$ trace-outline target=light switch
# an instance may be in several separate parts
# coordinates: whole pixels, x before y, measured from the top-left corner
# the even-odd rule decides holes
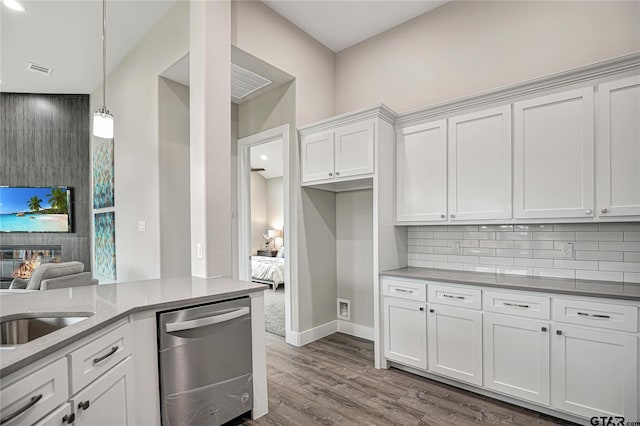
[[[204,250],[203,243],[197,243],[197,258],[203,258],[204,254],[203,253]]]
[[[138,221],[138,225],[137,227],[139,232],[146,232],[146,222],[144,221]]]

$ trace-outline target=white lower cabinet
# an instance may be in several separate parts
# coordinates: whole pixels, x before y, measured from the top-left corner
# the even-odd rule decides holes
[[[93,426],[126,425],[132,424],[133,414],[131,371],[131,358],[128,358],[110,371],[102,376],[70,400],[76,411],[75,426],[89,425]]]
[[[559,324],[553,328],[551,351],[552,355],[552,403],[554,407],[583,417],[602,416],[619,416],[635,420],[638,414],[638,352],[636,336]]]
[[[482,376],[482,312],[467,309],[433,304],[429,304],[428,329],[427,345],[428,349],[428,366],[430,371],[459,380],[481,386],[483,381]]]
[[[383,332],[384,356],[387,360],[424,370],[429,373],[473,385],[491,392],[498,398],[502,395],[510,397],[509,401],[553,410],[559,416],[586,422],[593,417],[622,417],[633,422],[640,417],[640,341],[638,331],[638,302],[612,299],[576,297],[514,291],[498,291],[494,288],[414,280],[410,282],[390,277],[383,277]]]
[[[383,325],[384,339],[384,356],[389,360],[396,361],[406,365],[425,370],[427,369],[427,331],[426,304],[421,302],[397,299],[387,297],[383,299],[384,319]]]
[[[485,387],[508,395],[545,405],[549,405],[549,383],[550,363],[549,344],[550,326],[548,322],[489,313],[485,313],[483,318],[484,360],[484,381]]]

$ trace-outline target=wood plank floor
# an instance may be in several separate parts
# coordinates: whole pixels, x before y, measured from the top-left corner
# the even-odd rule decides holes
[[[269,414],[257,420],[239,419],[232,423],[238,425],[432,425],[553,425],[569,423],[506,403],[439,383],[395,369],[378,370],[373,367],[373,346],[371,342],[338,333],[300,348],[287,345],[281,337],[267,333],[267,349]]]

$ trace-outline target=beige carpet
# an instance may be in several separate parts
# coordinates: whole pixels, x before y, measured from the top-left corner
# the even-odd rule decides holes
[[[265,299],[265,327],[266,331],[283,337],[285,336],[285,308],[284,289],[282,285],[275,292],[269,289],[264,291]]]

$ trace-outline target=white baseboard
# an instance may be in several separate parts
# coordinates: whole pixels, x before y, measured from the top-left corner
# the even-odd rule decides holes
[[[342,320],[337,320],[337,331],[346,334],[368,340],[373,341],[374,339],[374,331],[373,327],[369,327]]]
[[[369,340],[374,340],[374,330],[373,328],[341,320],[334,320],[308,330],[301,332],[288,332],[286,342],[294,346],[300,347],[330,335],[336,332],[338,332]]]
[[[320,339],[336,332],[337,330],[337,320],[331,321],[311,329],[301,332],[291,332],[286,341],[290,344],[299,347]]]

